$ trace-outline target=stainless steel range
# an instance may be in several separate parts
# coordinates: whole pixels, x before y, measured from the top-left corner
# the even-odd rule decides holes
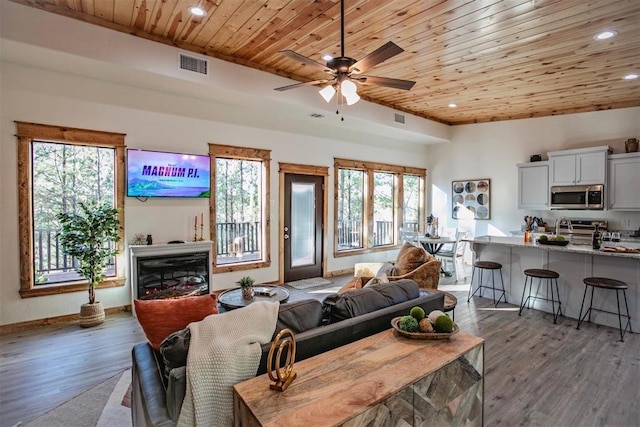
[[[569,238],[572,244],[579,244],[590,245],[592,242],[592,237],[597,225],[600,231],[608,231],[608,221],[604,220],[590,219],[579,219],[561,218],[556,221],[556,234],[565,236]]]

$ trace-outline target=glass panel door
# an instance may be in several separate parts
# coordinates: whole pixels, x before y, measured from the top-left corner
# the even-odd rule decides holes
[[[315,260],[315,185],[312,183],[302,183],[298,182],[292,184],[291,213],[291,263],[292,267],[296,267],[313,264]]]

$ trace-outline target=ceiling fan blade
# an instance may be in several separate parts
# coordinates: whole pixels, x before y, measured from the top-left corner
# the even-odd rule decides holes
[[[416,81],[411,81],[399,79],[383,77],[369,76],[359,76],[354,78],[359,82],[366,85],[372,85],[392,88],[405,90],[409,90],[415,85]]]
[[[290,85],[276,88],[274,90],[280,91],[284,91],[301,87],[315,85],[325,83],[331,81],[327,79],[323,79],[325,80],[318,80],[307,82]]]
[[[329,73],[333,71],[326,66],[322,64],[302,55],[295,52],[291,50],[278,51],[292,59],[322,71]]]
[[[358,73],[363,73],[378,64],[404,51],[404,50],[394,43],[390,41],[384,45],[369,54],[355,63],[351,68],[355,73],[355,69],[359,70]]]

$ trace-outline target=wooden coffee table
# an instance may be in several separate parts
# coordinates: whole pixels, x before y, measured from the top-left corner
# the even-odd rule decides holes
[[[256,301],[264,301],[285,303],[288,301],[290,294],[288,290],[282,286],[270,285],[260,285],[258,286],[254,286],[254,289],[268,288],[276,292],[273,296],[261,295],[254,295],[253,299],[247,300],[242,297],[242,288],[236,288],[225,291],[218,295],[218,300],[223,308],[231,310],[244,307]]]

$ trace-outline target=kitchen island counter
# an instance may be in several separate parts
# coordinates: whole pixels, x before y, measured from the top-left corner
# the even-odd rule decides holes
[[[472,239],[465,239],[473,244],[489,244],[519,247],[525,247],[536,248],[542,250],[568,252],[591,255],[605,256],[624,257],[640,260],[640,253],[635,253],[619,251],[614,251],[595,250],[589,245],[581,245],[569,244],[565,246],[561,246],[545,244],[541,244],[536,241],[524,242],[523,237],[487,236],[483,236]],[[619,247],[629,247],[634,248],[637,244],[626,242],[608,243],[603,243],[603,247],[607,246],[612,248]]]
[[[640,329],[640,253],[608,252],[594,249],[590,246],[570,244],[566,246],[543,245],[533,241],[525,243],[522,237],[484,236],[470,239],[475,261],[492,261],[502,263],[507,300],[510,304],[519,305],[521,301],[525,278],[523,270],[537,268],[553,270],[561,274],[558,280],[563,316],[578,319],[584,291],[583,278],[588,277],[606,277],[623,281],[628,285],[627,296],[633,331],[637,333]],[[617,312],[616,292],[597,290],[595,294],[594,307],[610,311]],[[592,322],[618,328],[618,316],[593,311]],[[535,299],[530,307],[551,313],[550,303]],[[633,247],[626,242],[615,243],[620,246]],[[483,280],[489,280],[491,275],[485,274]],[[546,288],[543,284],[540,288],[543,292]],[[522,314],[526,317],[526,309]],[[537,279],[534,284],[534,290],[537,283]]]

